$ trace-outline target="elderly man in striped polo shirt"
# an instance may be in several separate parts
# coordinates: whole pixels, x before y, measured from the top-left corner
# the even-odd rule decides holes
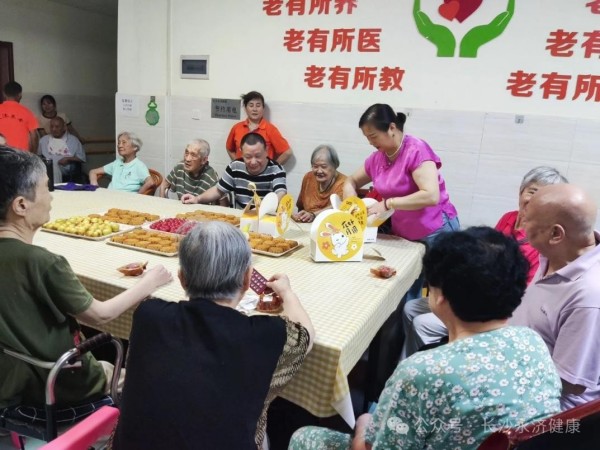
[[[253,192],[249,187],[249,183],[255,183],[257,193],[261,198],[271,192],[275,192],[279,198],[286,194],[286,173],[281,165],[268,158],[265,140],[260,134],[252,132],[244,136],[241,143],[242,158],[232,161],[217,184],[200,195],[186,194],[181,197],[182,203],[212,203],[233,193],[236,208],[243,209],[252,198]]]
[[[159,191],[161,197],[169,197],[170,192],[180,200],[185,194],[200,195],[218,183],[218,174],[209,164],[208,158],[210,153],[210,146],[208,142],[202,139],[192,139],[185,148],[183,161],[176,164],[169,174],[165,178],[160,186]]]

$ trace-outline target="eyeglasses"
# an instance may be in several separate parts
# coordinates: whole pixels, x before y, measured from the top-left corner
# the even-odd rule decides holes
[[[188,157],[192,160],[197,160],[201,158],[201,155],[200,155],[196,153],[188,152],[190,151],[186,150],[184,152],[184,157]]]

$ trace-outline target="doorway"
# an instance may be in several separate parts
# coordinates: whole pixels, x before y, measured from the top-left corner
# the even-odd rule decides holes
[[[13,46],[11,42],[6,42],[0,41],[0,91],[4,86],[4,85],[10,81],[14,81],[13,49]],[[0,95],[0,102],[4,101],[3,100]]]

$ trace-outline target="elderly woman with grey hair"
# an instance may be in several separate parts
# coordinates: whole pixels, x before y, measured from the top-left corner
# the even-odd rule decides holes
[[[99,300],[94,298],[80,282],[65,257],[50,252],[43,247],[33,244],[36,233],[50,218],[52,196],[48,189],[48,178],[45,165],[37,155],[0,145],[0,284],[3,290],[0,305],[0,341],[3,346],[43,360],[56,360],[65,352],[79,343],[81,338],[79,322],[95,325],[109,322],[139,304],[161,286],[172,281],[172,275],[161,265],[155,265],[133,286],[110,299]],[[66,370],[58,377],[56,385],[57,399],[61,408],[96,400],[104,395],[114,368],[111,364],[97,360],[88,352],[82,359],[82,366],[76,370]],[[0,410],[8,406],[23,405],[43,405],[47,370],[26,365],[1,353],[0,358]]]
[[[312,222],[317,214],[324,210],[331,208],[330,199],[331,194],[337,194],[341,197],[343,193],[343,187],[346,180],[346,175],[339,173],[337,169],[340,163],[337,153],[332,146],[324,144],[317,147],[313,152],[311,158],[311,162],[312,170],[306,174],[303,179],[301,189],[297,202],[298,212],[291,217],[298,222]]]
[[[111,176],[111,181],[107,188],[129,192],[135,192],[142,193],[153,185],[153,180],[146,165],[141,160],[137,158],[137,154],[142,146],[142,141],[138,136],[131,132],[122,132],[118,135],[117,144],[117,148],[119,156],[116,160],[102,167],[92,169],[89,173],[90,183],[97,186],[99,177],[105,175]]]
[[[113,449],[153,449],[178,448],[237,449],[262,448],[265,435],[267,407],[299,368],[314,339],[314,328],[285,275],[275,274],[266,285],[283,299],[282,317],[257,315],[249,317],[237,311],[236,307],[250,284],[252,269],[250,247],[240,230],[228,224],[214,221],[196,225],[181,242],[179,279],[190,301],[172,302],[156,299],[145,301],[134,313],[121,413],[113,441]]]
[[[527,281],[528,285],[533,278],[539,266],[539,252],[531,246],[523,229],[522,218],[524,209],[534,194],[540,187],[553,184],[568,183],[567,179],[554,168],[543,166],[538,166],[526,173],[521,182],[519,192],[518,210],[508,212],[501,217],[494,229],[512,237],[518,242],[520,251],[529,263]],[[405,338],[400,359],[404,359],[417,351],[423,346],[437,342],[447,334],[446,326],[431,312],[426,297],[406,303],[402,313],[403,329],[405,333]]]

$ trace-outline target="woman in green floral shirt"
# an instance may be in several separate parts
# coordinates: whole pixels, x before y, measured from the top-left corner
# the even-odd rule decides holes
[[[490,228],[479,227],[440,236],[425,256],[423,263],[430,290],[429,301],[432,311],[444,322],[449,332],[449,344],[418,353],[400,363],[386,384],[373,415],[365,414],[358,419],[354,436],[315,427],[303,427],[293,435],[289,448],[293,450],[306,449],[382,449],[475,450],[486,437],[498,428],[523,426],[559,412],[560,382],[544,341],[532,330],[522,327],[508,327],[505,323],[519,304],[526,286],[527,263],[514,240]]]

